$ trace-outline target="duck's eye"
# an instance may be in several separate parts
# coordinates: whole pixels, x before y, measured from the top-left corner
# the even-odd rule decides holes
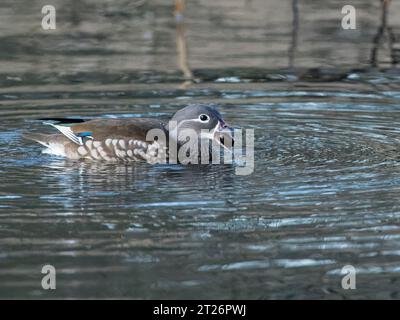
[[[200,121],[204,122],[208,122],[210,120],[209,116],[205,114],[201,114],[199,117]]]

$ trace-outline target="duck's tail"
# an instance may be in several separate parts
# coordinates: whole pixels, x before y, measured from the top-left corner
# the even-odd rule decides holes
[[[43,153],[51,154],[61,156],[66,156],[66,147],[65,145],[66,139],[63,135],[59,134],[48,134],[32,133],[22,134],[22,137],[28,140],[36,142],[40,144],[46,148]]]
[[[22,136],[24,139],[36,142],[46,147],[49,147],[50,142],[52,137],[51,137],[52,135],[36,133],[24,133],[26,134],[22,134]]]

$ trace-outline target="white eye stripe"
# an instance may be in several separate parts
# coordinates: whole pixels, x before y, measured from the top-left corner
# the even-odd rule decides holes
[[[211,120],[210,119],[207,121],[202,121],[198,118],[194,118],[196,119],[187,119],[180,122],[177,127],[178,128],[182,125],[187,122],[194,122],[203,123],[207,123]]]

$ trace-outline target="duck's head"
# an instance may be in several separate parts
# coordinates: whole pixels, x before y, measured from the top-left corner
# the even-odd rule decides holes
[[[213,140],[226,148],[231,148],[233,144],[233,130],[225,122],[221,114],[217,110],[214,105],[202,104],[192,104],[176,112],[170,122],[176,124],[176,127],[178,143],[182,144],[187,141],[187,133],[189,129],[196,133],[198,140],[205,139]]]

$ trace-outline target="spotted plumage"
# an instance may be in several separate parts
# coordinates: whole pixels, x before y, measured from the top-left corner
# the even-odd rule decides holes
[[[135,118],[127,119],[98,119],[86,121],[79,119],[45,119],[46,123],[58,130],[59,134],[44,134],[28,133],[25,137],[41,144],[47,148],[45,152],[73,159],[84,159],[113,162],[122,161],[128,162],[135,161],[145,161],[151,163],[160,163],[168,159],[168,147],[171,142],[163,143],[159,140],[147,140],[147,135],[153,128],[171,138],[172,129],[174,131],[178,148],[187,141],[182,132],[186,129],[192,129],[204,139],[223,141],[222,131],[227,132],[228,128],[218,111],[209,105],[191,105],[178,111],[171,119],[177,123],[177,127],[171,128],[169,123],[164,123],[154,119]],[[203,137],[200,130],[211,130],[209,134]]]

